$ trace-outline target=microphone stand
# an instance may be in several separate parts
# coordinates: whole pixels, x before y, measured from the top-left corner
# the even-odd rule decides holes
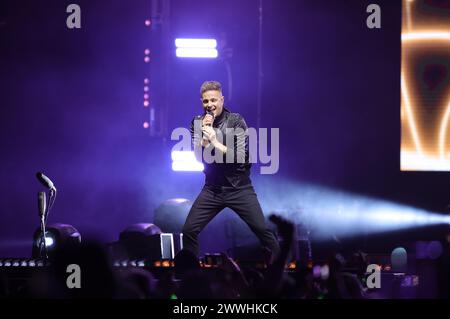
[[[47,220],[50,210],[52,207],[55,201],[56,195],[57,193],[56,188],[50,188],[49,193],[49,205],[47,207],[45,214],[45,222],[46,224]]]
[[[49,191],[49,205],[45,205],[44,209],[42,211],[40,206],[39,209],[40,223],[41,235],[39,247],[40,255],[41,259],[42,257],[46,262],[48,259],[48,252],[46,242],[46,225],[49,212],[55,201],[56,195],[56,188],[51,188]],[[42,196],[44,196],[44,200],[46,197],[46,193],[42,191]],[[44,202],[45,204],[45,199]]]
[[[46,193],[44,192],[38,192],[38,206],[40,221],[40,239],[38,244],[39,250],[39,257],[45,259],[43,260],[47,260],[48,258],[46,243],[46,236],[45,217],[47,208],[46,203]]]
[[[41,217],[40,224],[41,231],[40,248],[40,257],[44,259],[44,260],[48,260],[48,256],[47,249],[45,233],[46,233],[46,228],[43,214]]]

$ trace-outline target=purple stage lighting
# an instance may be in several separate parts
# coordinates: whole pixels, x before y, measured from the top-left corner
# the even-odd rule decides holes
[[[175,40],[175,44],[177,48],[211,48],[209,49],[218,47],[217,46],[217,41],[214,39],[204,39],[184,38],[178,38]]]
[[[195,39],[179,38],[175,40],[176,52],[176,56],[179,57],[204,58],[217,58],[218,54],[217,48],[217,41],[214,39]]]

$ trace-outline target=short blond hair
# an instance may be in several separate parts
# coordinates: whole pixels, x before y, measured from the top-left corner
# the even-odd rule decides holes
[[[200,91],[200,96],[202,97],[204,92],[213,90],[218,91],[222,94],[222,86],[220,82],[216,81],[205,81],[202,85]]]

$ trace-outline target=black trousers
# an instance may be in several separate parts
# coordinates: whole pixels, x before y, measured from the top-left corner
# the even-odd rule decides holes
[[[205,185],[192,206],[188,215],[182,231],[183,235],[183,247],[190,250],[198,256],[198,235],[209,222],[222,210],[227,207],[236,212],[239,216],[250,228],[258,238],[263,246],[271,251],[273,255],[279,254],[279,245],[274,235],[266,226],[265,219],[256,194],[251,183],[247,185],[236,188],[226,186],[216,187]]]

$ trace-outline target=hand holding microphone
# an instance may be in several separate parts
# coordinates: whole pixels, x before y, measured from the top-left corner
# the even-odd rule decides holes
[[[213,127],[212,129],[212,125],[214,121],[214,114],[213,112],[208,110],[205,115],[202,122],[203,141],[206,142],[211,142],[214,137],[215,139],[215,133]]]
[[[203,119],[202,124],[204,126],[212,126],[212,125],[214,121],[214,113],[210,111],[207,111]]]

